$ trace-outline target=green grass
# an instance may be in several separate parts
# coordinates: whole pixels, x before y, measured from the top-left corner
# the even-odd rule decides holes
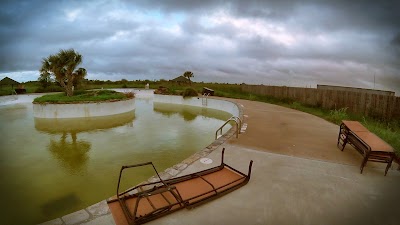
[[[315,107],[305,106],[300,104],[301,106],[295,109],[302,111],[315,115],[338,125],[340,124],[342,120],[351,120],[358,121],[362,124],[369,130],[384,140],[389,144],[395,149],[396,155],[400,156],[400,120],[392,120],[388,121],[378,120],[373,118],[355,114],[347,113],[345,108],[340,109],[336,110],[328,110]],[[294,108],[293,106],[289,108]]]
[[[190,87],[201,93],[203,87],[207,87],[213,89],[215,92],[215,96],[256,101],[274,104],[298,110],[320,117],[335,124],[339,125],[342,120],[355,120],[359,121],[372,132],[376,134],[396,149],[396,154],[400,156],[400,120],[394,120],[386,121],[363,116],[364,115],[355,115],[348,113],[346,109],[331,110],[305,105],[290,99],[281,99],[269,96],[257,95],[242,91],[240,84],[232,84],[210,83],[196,82],[191,85],[179,85],[173,82],[163,81],[152,81],[146,80],[144,81],[133,81],[123,82],[119,81],[115,82],[107,81],[99,81],[83,82],[79,88],[80,90],[119,88],[144,88],[147,83],[149,83],[151,89],[156,89],[160,86],[167,87],[169,90],[168,94],[174,94],[179,95],[183,93],[186,88]],[[77,101],[93,101],[106,100],[110,98],[99,95],[94,97],[89,97],[84,100],[83,97],[74,96],[78,100],[69,99],[61,100],[66,103]],[[40,90],[37,82],[29,82],[24,84],[28,93],[36,92]],[[47,99],[34,100],[40,102],[57,102],[58,96],[52,96]],[[62,90],[52,84],[52,89]],[[63,94],[59,94],[60,97],[67,97]],[[45,92],[50,90],[42,90]],[[5,90],[4,94],[8,94]],[[119,99],[119,97],[115,97],[115,99]]]
[[[76,91],[73,96],[69,97],[64,94],[66,93],[51,94],[45,95],[34,99],[34,103],[42,104],[49,103],[53,103],[59,104],[66,103],[70,103],[93,102],[108,101],[128,99],[130,97],[134,97],[130,94],[126,94],[110,90],[98,90],[96,91]]]
[[[11,95],[13,91],[11,88],[4,88],[0,89],[0,96]]]

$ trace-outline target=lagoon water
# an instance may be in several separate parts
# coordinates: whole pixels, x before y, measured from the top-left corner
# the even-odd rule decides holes
[[[121,166],[152,161],[155,165],[159,172],[181,161],[210,144],[214,139],[215,132],[231,115],[222,111],[189,106],[155,103],[150,99],[135,99],[135,111],[114,116],[83,119],[39,119],[33,117],[31,99],[25,97],[28,101],[16,101],[0,105],[0,189],[2,197],[2,203],[0,209],[1,224],[17,225],[22,224],[38,224],[76,211],[94,204],[115,194],[119,170]],[[150,167],[129,171],[124,178],[123,189],[148,179],[153,173]],[[228,125],[225,130],[229,129]]]

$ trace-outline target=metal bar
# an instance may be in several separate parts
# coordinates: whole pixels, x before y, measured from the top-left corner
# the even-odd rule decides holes
[[[150,196],[152,195],[146,195],[143,197],[147,200],[154,210],[156,210],[156,208],[151,201],[149,197]]]
[[[223,127],[231,121],[234,121],[236,125],[236,138],[238,138],[238,135],[240,131],[239,129],[237,120],[232,117],[226,121],[221,127],[217,129],[215,135],[215,139],[217,139],[217,135],[219,130],[221,135],[222,135],[222,131]]]
[[[247,175],[241,172],[226,164],[223,165],[226,167],[227,167],[237,173],[243,176],[247,176]]]
[[[250,178],[253,161],[250,161],[248,175],[241,172],[224,163],[225,148],[222,149],[221,165],[192,174],[163,181],[159,175],[155,167],[151,162],[121,167],[117,188],[117,199],[108,202],[113,202],[118,200],[124,213],[128,223],[131,225],[141,224],[148,221],[153,220],[162,216],[168,214],[184,207],[189,208],[207,201],[210,201],[216,198],[232,191],[246,184]],[[140,188],[144,186],[160,184],[162,183],[166,187],[155,186],[150,190],[140,192],[132,195],[122,195],[119,191],[120,184],[122,177],[123,170],[127,168],[149,165],[151,164],[157,175],[160,179],[160,181],[154,182],[147,184],[142,184],[128,190],[133,190],[136,188]],[[174,186],[168,186],[170,185],[192,179],[198,177],[203,180],[211,186],[212,190],[206,192],[188,199],[183,200],[178,189]],[[242,176],[217,188],[202,175],[210,174],[219,171],[226,167]],[[154,210],[145,215],[137,216],[139,204],[145,197]],[[168,204],[168,206],[162,207],[157,209],[150,199],[150,195],[160,194]],[[132,215],[127,205],[126,199],[132,198],[136,197],[136,201],[134,204],[133,213]],[[171,203],[163,193],[168,191],[176,198],[176,203]],[[211,193],[215,193],[192,203],[188,201],[210,194]],[[173,209],[173,207],[179,205],[179,206]],[[126,194],[128,191],[122,193]]]
[[[225,165],[224,164],[224,158],[225,148],[223,148],[222,151],[221,162],[221,166]]]
[[[246,175],[245,177],[241,177],[220,187],[216,188],[213,190],[211,190],[196,196],[194,196],[188,199],[185,200],[188,201],[189,201],[200,197],[206,195],[210,193],[215,192],[215,195],[218,195],[222,192],[217,192],[218,190],[223,188],[229,185],[239,181],[243,179],[244,181],[242,183],[246,181]],[[199,200],[202,201],[208,198],[213,197],[211,196],[208,197],[203,199]],[[240,184],[239,182],[238,186]]]
[[[239,117],[235,116],[230,117],[232,118],[239,121],[239,129],[243,128],[242,127],[242,121]],[[240,131],[239,132],[240,134]]]
[[[160,193],[161,195],[168,204],[169,205],[171,205],[171,202],[162,194],[164,193]]]
[[[204,181],[210,185],[217,195],[217,192],[213,184],[206,180],[206,179],[199,175],[195,174],[195,176],[200,178]]]

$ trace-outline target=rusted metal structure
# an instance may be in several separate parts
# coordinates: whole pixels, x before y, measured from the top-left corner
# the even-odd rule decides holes
[[[183,208],[191,209],[199,205],[220,197],[248,183],[251,175],[251,170],[253,161],[250,161],[247,175],[224,163],[224,150],[223,148],[221,164],[212,168],[184,176],[166,180],[162,180],[152,162],[127,166],[123,166],[120,171],[117,189],[117,195],[107,202],[113,216],[114,220],[117,225],[133,225],[142,224],[158,218]],[[125,169],[146,166],[151,165],[158,177],[159,181],[145,184],[141,184],[120,193],[119,190],[123,172]]]
[[[368,161],[378,162],[383,163],[387,163],[385,171],[385,177],[392,163],[394,156],[394,150],[391,146],[374,134],[372,133],[360,123],[357,121],[349,121],[343,120],[340,126],[338,138],[337,143],[338,148],[343,151],[347,143],[354,147],[364,158],[361,164],[360,169],[360,173],[362,173],[364,168]]]

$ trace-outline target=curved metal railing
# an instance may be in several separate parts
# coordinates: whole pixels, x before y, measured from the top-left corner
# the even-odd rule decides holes
[[[229,123],[230,121],[234,121],[236,125],[236,139],[240,133],[240,131],[242,126],[242,122],[240,118],[236,116],[233,116],[229,118],[220,128],[216,130],[215,137],[215,139],[218,139],[221,135],[222,137],[222,131],[223,127]],[[220,132],[220,134],[218,137],[218,132]]]

